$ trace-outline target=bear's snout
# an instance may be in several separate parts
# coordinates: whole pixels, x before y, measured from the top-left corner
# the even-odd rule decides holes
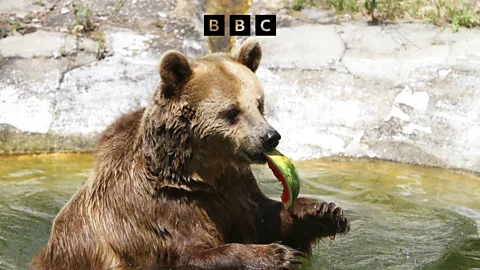
[[[270,129],[272,130],[268,130],[261,138],[263,146],[266,151],[270,151],[272,150],[278,145],[281,138],[281,135],[274,129]]]

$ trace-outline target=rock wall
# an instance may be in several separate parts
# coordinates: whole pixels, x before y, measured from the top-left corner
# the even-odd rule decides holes
[[[404,23],[382,26],[370,26],[365,22],[347,22],[334,25],[331,13],[317,10],[308,10],[301,16],[287,15],[284,1],[274,1],[269,5],[255,0],[250,14],[276,12],[279,27],[276,37],[258,37],[264,48],[264,59],[258,73],[266,92],[266,116],[282,135],[280,149],[293,158],[304,159],[335,155],[366,156],[421,165],[463,169],[480,172],[480,73],[480,31],[463,29],[454,34],[449,30],[427,25]],[[69,31],[76,22],[71,1],[57,1],[38,7],[31,1],[14,2],[10,5],[0,4],[0,18],[20,22],[21,29],[0,40],[0,152],[8,153],[48,151],[91,150],[99,133],[120,114],[143,106],[159,81],[157,65],[163,51],[176,48],[192,58],[208,53],[202,22],[203,2],[155,2],[154,8],[146,1],[128,1],[121,5],[116,1],[79,1],[92,10],[92,19],[103,39],[86,34],[73,36]]]
[[[448,29],[440,29],[434,26],[414,24],[403,24],[384,26],[368,26],[358,23],[345,23],[340,25],[306,25],[279,29],[276,38],[261,38],[266,54],[259,76],[263,79],[267,97],[268,117],[281,131],[285,139],[281,145],[294,158],[306,158],[336,155],[367,156],[409,163],[480,171],[480,50],[480,31],[463,29],[455,35]]]

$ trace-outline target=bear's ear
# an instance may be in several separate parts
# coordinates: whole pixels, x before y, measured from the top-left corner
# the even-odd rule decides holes
[[[168,50],[162,57],[160,62],[159,71],[161,79],[161,90],[162,94],[165,98],[169,98],[175,95],[177,90],[187,83],[193,72],[190,66],[188,59],[181,53],[173,50]]]
[[[262,51],[261,47],[259,43],[256,39],[252,38],[248,38],[242,45],[240,49],[236,54],[234,57],[237,61],[246,66],[254,73],[257,69],[260,63],[262,56]]]

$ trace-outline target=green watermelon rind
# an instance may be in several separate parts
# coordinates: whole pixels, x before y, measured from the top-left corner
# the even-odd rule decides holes
[[[296,198],[297,198],[300,191],[300,182],[298,173],[295,167],[292,162],[279,151],[277,150],[273,150],[265,153],[266,156],[275,166],[284,178],[287,185],[290,199],[288,202],[283,202],[286,208],[290,208]],[[280,179],[277,180],[281,181]]]

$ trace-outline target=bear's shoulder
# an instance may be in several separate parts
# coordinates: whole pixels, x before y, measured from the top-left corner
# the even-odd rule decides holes
[[[97,152],[101,151],[105,151],[126,150],[125,148],[129,148],[135,140],[139,129],[145,108],[144,108],[125,114],[121,116],[106,129],[101,135],[99,140],[97,144]]]

